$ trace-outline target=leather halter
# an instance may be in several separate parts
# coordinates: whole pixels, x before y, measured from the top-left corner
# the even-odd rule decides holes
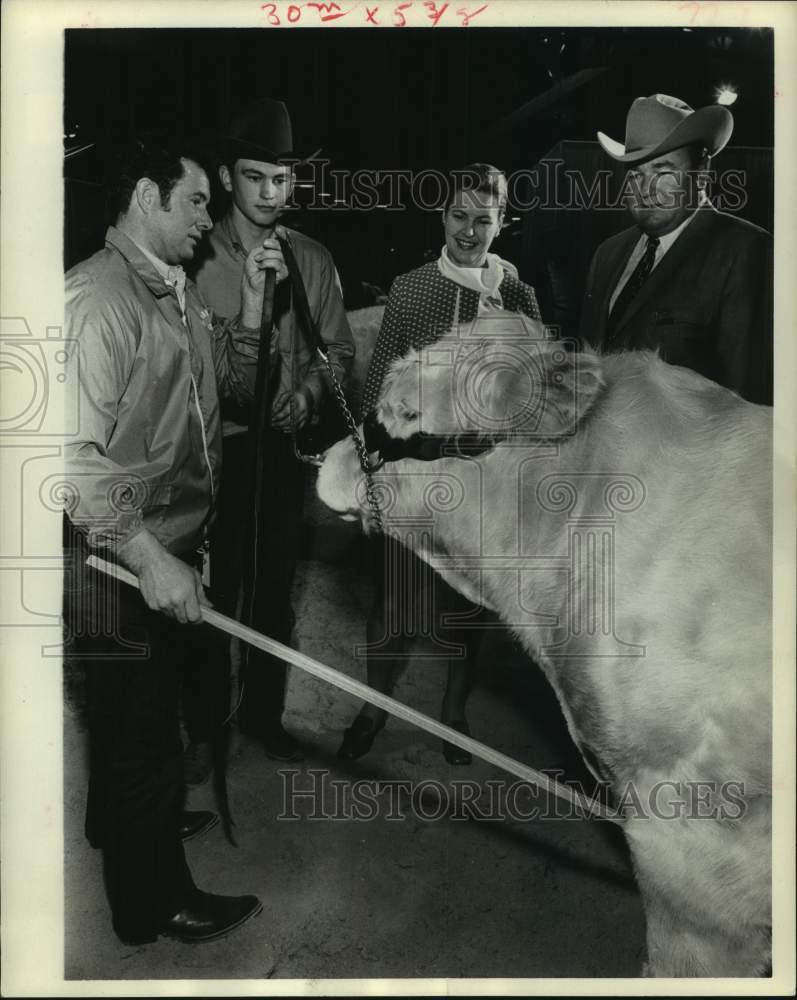
[[[449,457],[467,458],[480,455],[494,447],[498,441],[498,438],[472,433],[465,433],[453,435],[440,435],[421,432],[417,432],[405,439],[392,437],[384,426],[377,420],[376,410],[371,410],[366,416],[363,422],[363,435],[367,453],[378,455],[378,463],[369,465],[372,472],[378,469],[386,462],[396,462],[406,458],[410,458],[422,461],[432,461]]]

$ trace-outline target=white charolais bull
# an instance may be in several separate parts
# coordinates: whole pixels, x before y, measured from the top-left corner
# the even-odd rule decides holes
[[[754,976],[767,970],[770,949],[771,661],[771,409],[752,405],[688,370],[671,366],[648,352],[604,356],[570,352],[518,317],[498,315],[409,356],[393,367],[378,404],[375,437],[390,460],[373,476],[387,530],[396,531],[464,594],[492,608],[508,623],[555,688],[572,736],[594,774],[609,783],[614,804],[619,807],[647,917],[648,974],[660,976]],[[373,522],[352,442],[341,441],[330,450],[320,473],[318,495],[332,509]]]

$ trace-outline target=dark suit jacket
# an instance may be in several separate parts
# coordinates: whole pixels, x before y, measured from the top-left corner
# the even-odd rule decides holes
[[[697,213],[647,279],[637,296],[632,300],[608,343],[606,325],[610,299],[640,233],[636,225],[605,241],[596,252],[590,265],[580,327],[581,339],[603,351],[656,349],[666,362],[691,368],[753,402],[772,404],[772,288],[772,236],[756,226],[707,206]]]

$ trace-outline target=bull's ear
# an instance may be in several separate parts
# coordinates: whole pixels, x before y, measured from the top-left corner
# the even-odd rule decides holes
[[[512,345],[513,363],[493,364],[494,372],[488,380],[489,388],[485,393],[495,430],[512,437],[551,439],[572,434],[591,409],[604,385],[600,357],[590,350],[577,351],[572,341],[538,341],[528,345]]]

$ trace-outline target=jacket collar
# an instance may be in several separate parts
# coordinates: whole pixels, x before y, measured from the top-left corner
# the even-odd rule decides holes
[[[232,209],[230,208],[216,226],[215,229],[224,240],[235,251],[240,254],[246,255],[246,251],[241,243],[232,220]]]
[[[152,293],[159,298],[171,294],[171,290],[165,283],[163,278],[158,272],[151,261],[144,255],[136,243],[115,227],[111,225],[107,230],[105,239],[106,245],[116,250],[133,268]]]
[[[211,236],[218,233],[229,246],[236,252],[246,258],[247,252],[241,241],[233,221],[232,207],[230,207],[219,222],[214,227]],[[278,222],[276,229],[276,234],[290,243],[292,230]]]
[[[608,320],[610,300],[613,292],[622,274],[629,257],[640,236],[640,231],[635,225],[619,234],[613,257],[606,262],[609,270],[601,289],[602,300],[600,305],[601,331],[601,337],[604,337]]]

